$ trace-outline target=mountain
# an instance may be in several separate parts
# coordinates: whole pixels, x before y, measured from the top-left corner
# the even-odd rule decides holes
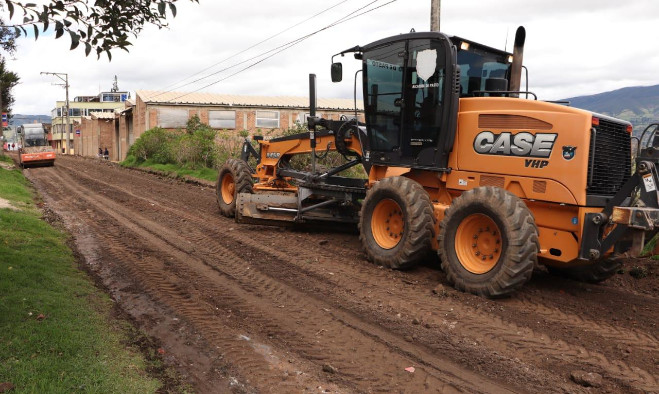
[[[33,123],[51,123],[52,120],[50,115],[28,115],[14,114],[10,120],[10,126],[17,127],[24,124]]]
[[[628,87],[612,91],[586,96],[582,96],[565,99],[570,102],[571,106],[585,109],[629,121],[634,125],[634,134],[640,134],[648,124],[659,122],[659,85],[649,86]]]

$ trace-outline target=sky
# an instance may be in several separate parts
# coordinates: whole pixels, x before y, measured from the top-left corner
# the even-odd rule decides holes
[[[110,62],[107,57],[85,56],[83,46],[70,52],[68,34],[55,41],[53,34],[19,38],[17,53],[7,61],[9,69],[19,74],[21,82],[14,90],[13,114],[50,114],[57,100],[64,100],[65,92],[55,77],[39,74],[44,71],[69,74],[70,98],[111,90],[115,74],[121,91],[152,90],[198,91],[211,93],[278,96],[308,96],[308,73],[317,73],[319,97],[353,98],[353,74],[361,66],[352,56],[343,58],[344,81],[334,85],[330,79],[331,55],[356,45],[364,45],[379,39],[415,30],[426,31],[430,29],[430,0],[332,0],[324,1],[290,0],[267,1],[261,0],[199,0],[198,4],[187,0],[179,0],[177,17],[169,20],[169,27],[162,30],[149,26],[135,39],[129,53],[116,49]],[[516,29],[521,25],[527,29],[523,64],[529,69],[529,90],[537,94],[539,99],[554,100],[603,92],[629,86],[651,86],[659,83],[659,0],[441,0],[441,31],[497,48],[511,51]],[[263,58],[247,60],[323,28],[365,6],[364,10],[382,7],[315,34],[302,42],[231,77],[225,78]],[[241,54],[236,54],[274,35],[276,36]],[[216,73],[196,83],[183,84]],[[221,71],[244,61],[241,65]],[[311,19],[315,14],[331,9]]]

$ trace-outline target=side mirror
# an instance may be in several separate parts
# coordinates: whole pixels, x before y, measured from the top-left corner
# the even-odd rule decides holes
[[[332,63],[331,68],[331,76],[332,82],[341,82],[342,80],[342,63]]]

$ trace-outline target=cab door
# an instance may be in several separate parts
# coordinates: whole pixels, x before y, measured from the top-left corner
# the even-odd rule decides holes
[[[417,168],[446,169],[447,158],[455,131],[449,120],[452,111],[457,113],[457,106],[446,105],[454,95],[447,77],[455,72],[454,49],[447,38],[439,33],[418,33],[405,35],[402,39],[381,43],[363,52],[363,59],[365,108],[368,138],[368,149],[366,157],[373,164],[398,165]]]

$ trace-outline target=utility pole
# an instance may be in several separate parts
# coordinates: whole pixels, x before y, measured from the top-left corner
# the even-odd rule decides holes
[[[66,91],[66,99],[65,103],[66,107],[66,148],[65,153],[70,154],[71,145],[70,134],[70,120],[69,115],[70,111],[69,104],[69,91],[68,74],[66,73],[41,72],[41,75],[53,75],[55,76],[64,82],[64,84],[56,84],[54,85],[64,86]]]
[[[441,0],[431,0],[431,11],[430,30],[435,32],[439,32],[440,28]]]

